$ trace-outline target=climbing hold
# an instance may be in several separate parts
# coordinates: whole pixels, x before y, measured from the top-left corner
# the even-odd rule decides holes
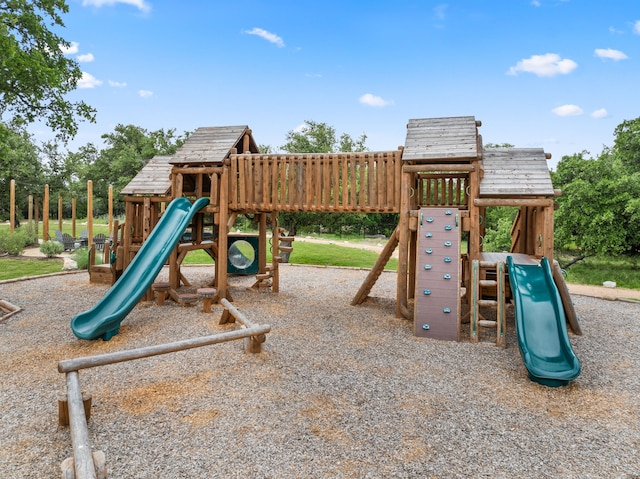
[[[425,264],[424,268],[425,270],[429,270],[433,267],[429,264]]]
[[[452,245],[453,244],[449,241],[445,241],[447,242],[444,242],[444,246],[447,247],[451,247]]]
[[[425,250],[426,254],[432,254],[433,251],[432,248],[429,248]]]
[[[445,257],[444,260],[445,263],[451,263],[452,259],[449,257]]]
[[[431,327],[427,324],[425,324],[421,327],[425,330],[429,330],[430,328]]]
[[[451,309],[447,307],[446,306],[443,310],[444,313],[451,313]]]
[[[450,231],[452,230],[452,226],[450,225],[445,225],[444,229],[446,230],[444,231]]]
[[[431,293],[432,292],[428,289],[425,289],[423,292],[424,295],[430,295]]]
[[[445,215],[451,215],[452,213],[452,211],[450,210],[446,210],[445,213]]]
[[[426,221],[429,223],[432,223],[434,221],[433,217],[428,217]]]
[[[445,280],[449,280],[451,279],[451,275],[447,273],[446,274],[445,273],[443,277]]]
[[[433,236],[431,232],[429,232],[425,234],[426,239],[427,238],[431,238]]]

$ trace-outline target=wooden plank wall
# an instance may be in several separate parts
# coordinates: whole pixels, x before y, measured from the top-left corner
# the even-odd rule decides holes
[[[272,155],[252,154],[230,155],[230,209],[238,211],[294,211],[327,212],[397,212],[400,200],[401,152],[402,151],[324,154],[282,154]]]

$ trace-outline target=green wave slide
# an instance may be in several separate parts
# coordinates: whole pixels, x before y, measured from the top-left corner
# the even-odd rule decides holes
[[[515,263],[512,256],[507,256],[508,274],[515,306],[516,328],[519,349],[530,379],[541,384],[552,387],[563,386],[579,376],[581,369],[580,363],[573,351],[568,336],[566,321],[561,298],[553,278],[548,260],[543,257],[539,265]]]
[[[78,338],[91,340],[100,338],[107,341],[119,332],[120,324],[135,306],[154,281],[177,243],[195,214],[210,203],[208,198],[201,198],[192,204],[187,198],[176,198],[167,207],[157,224],[121,276],[100,301],[90,309],[73,317],[71,321],[71,329]]]

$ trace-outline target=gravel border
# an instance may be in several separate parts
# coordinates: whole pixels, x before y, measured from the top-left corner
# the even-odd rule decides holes
[[[418,478],[435,477],[640,478],[638,451],[640,444],[640,304],[574,296],[584,335],[570,338],[583,366],[582,376],[565,388],[548,388],[528,380],[513,335],[513,317],[509,319],[508,347],[505,351],[488,342],[489,333],[480,344],[444,342],[413,337],[410,323],[394,317],[396,273],[383,273],[363,306],[349,306],[368,271],[282,265],[280,294],[248,290],[252,277],[230,278],[234,304],[252,321],[273,326],[260,355],[244,354],[240,341],[83,371],[80,375],[81,386],[94,397],[89,430],[91,446],[105,452],[110,478]],[[95,304],[108,287],[89,284],[85,273],[41,278],[0,285],[0,297],[24,309],[0,325],[0,379],[1,389],[0,468],[3,478],[60,477],[60,463],[71,454],[69,428],[57,426],[57,395],[65,390],[64,376],[57,372],[57,361],[233,330],[234,325],[217,325],[222,309],[216,305],[208,315],[198,307],[139,305],[122,324],[121,333],[108,342],[76,340],[69,328],[69,318]],[[211,281],[211,267],[191,267],[184,270],[194,289]]]

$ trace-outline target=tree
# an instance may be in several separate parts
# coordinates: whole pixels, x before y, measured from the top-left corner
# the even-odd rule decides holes
[[[7,114],[14,119],[29,124],[42,119],[63,141],[76,135],[78,127],[78,120],[95,121],[95,110],[83,102],[70,102],[64,98],[70,92],[75,90],[82,74],[78,64],[73,60],[65,57],[61,47],[68,47],[69,43],[48,28],[64,27],[61,14],[69,12],[65,0],[0,0],[0,94],[0,118]]]
[[[89,145],[80,152],[85,161],[85,165],[80,176],[82,181],[92,180],[95,198],[107,198],[109,185],[113,185],[114,205],[116,211],[122,210],[123,206],[119,193],[146,164],[152,158],[157,155],[173,155],[184,142],[189,134],[177,135],[174,129],[149,132],[145,129],[137,126],[120,124],[115,127],[114,132],[101,135],[107,147],[98,151],[93,145]],[[105,210],[99,202],[94,202],[94,208],[98,214]]]
[[[33,142],[31,137],[21,122],[6,124],[0,122],[0,220],[7,220],[10,212],[10,182],[13,178],[16,182],[16,212],[19,217],[24,217],[27,212],[28,195],[32,194],[36,197],[42,197],[45,180],[38,153],[38,149]]]
[[[629,170],[615,152],[605,149],[597,159],[585,158],[585,153],[563,157],[553,175],[554,187],[561,188],[564,194],[558,199],[559,208],[555,216],[555,238],[557,247],[577,248],[579,253],[570,264],[588,256],[601,255],[637,255],[640,251],[640,173]]]
[[[344,152],[358,152],[366,150],[366,134],[362,135],[356,139],[345,133],[337,137],[335,129],[325,123],[306,120],[302,127],[288,132],[286,136],[287,142],[279,148],[287,153],[321,153]],[[332,213],[319,213],[304,212],[300,213],[280,213],[280,221],[288,230],[290,236],[296,235],[298,228],[318,227],[332,232],[341,231],[343,227],[363,221],[361,216]]]
[[[640,117],[633,120],[627,120],[618,125],[614,131],[615,138],[614,147],[614,153],[622,162],[626,166],[635,171],[640,171]]]

